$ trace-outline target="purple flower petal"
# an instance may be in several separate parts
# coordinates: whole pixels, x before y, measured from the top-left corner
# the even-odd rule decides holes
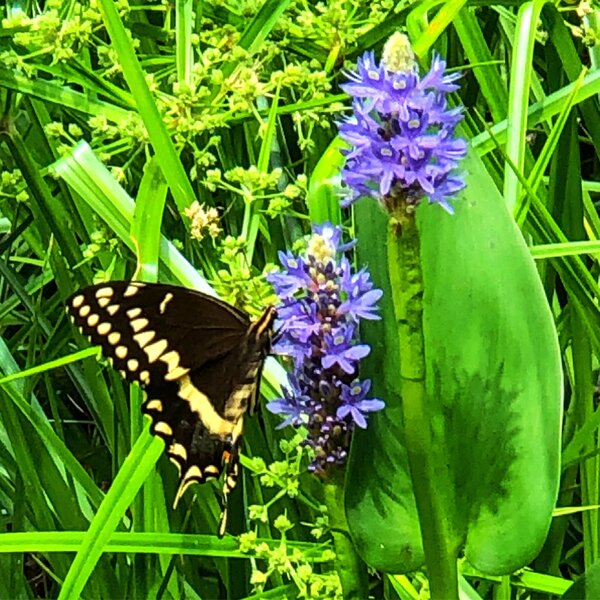
[[[371,399],[369,400],[363,400],[355,404],[356,408],[362,412],[375,412],[381,410],[385,407],[385,403],[381,400],[377,399]]]
[[[379,315],[374,312],[379,309],[375,305],[383,295],[382,290],[375,289],[348,299],[340,305],[338,309],[340,313],[349,315],[354,321],[358,322],[362,318],[370,320],[375,320],[380,319]]]

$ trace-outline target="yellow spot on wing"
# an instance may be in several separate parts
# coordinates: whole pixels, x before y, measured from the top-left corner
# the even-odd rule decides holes
[[[149,323],[148,319],[143,318],[139,318],[131,321],[130,324],[134,332],[138,332],[145,328]]]
[[[160,314],[164,314],[165,311],[168,303],[172,300],[174,294],[170,293],[170,292],[165,295],[165,297],[159,306],[159,310]]]
[[[108,322],[104,322],[99,325],[98,324],[97,330],[98,334],[103,335],[103,336],[108,334],[111,330],[112,329],[112,325]]]
[[[162,355],[159,360],[166,363],[169,371],[174,369],[179,366],[180,357],[178,352],[174,350],[169,352]]]
[[[202,473],[200,469],[197,465],[191,465],[187,471],[184,476],[184,480],[196,479],[202,479]]]
[[[141,284],[130,284],[126,289],[124,295],[124,297],[130,297],[138,293],[140,288],[144,286]]]
[[[172,436],[173,432],[172,428],[166,422],[160,421],[155,423],[153,427],[153,432],[156,434],[161,434],[167,436]]]
[[[110,304],[110,298],[106,297],[102,297],[98,299],[98,305],[103,308]]]
[[[163,405],[161,400],[157,399],[153,399],[146,402],[145,407],[147,410],[154,410],[158,412],[162,412],[163,408]]]
[[[71,304],[73,308],[79,308],[83,303],[85,299],[83,295],[79,294],[72,299]]]
[[[133,339],[138,343],[141,348],[143,348],[153,340],[156,334],[154,331],[144,331],[146,332],[139,333],[133,336]]]
[[[167,450],[168,454],[180,458],[184,463],[187,459],[187,451],[183,445],[179,443],[173,443]]]
[[[185,368],[179,366],[180,356],[178,352],[173,350],[161,356],[159,360],[167,364],[168,372],[165,376],[165,380],[170,381],[176,380],[185,375],[189,372],[189,369]]]
[[[137,370],[139,366],[139,361],[135,359],[131,359],[127,361],[127,368],[132,372]]]
[[[180,367],[176,367],[176,368],[168,372],[163,378],[167,381],[174,381],[180,378],[189,373],[189,369]]]
[[[162,339],[144,348],[144,351],[147,355],[150,363],[154,362],[164,353],[168,346],[167,340]]]
[[[139,375],[140,381],[144,384],[149,384],[150,382],[150,375],[149,371],[145,370],[143,370]]]
[[[88,326],[93,327],[95,327],[98,323],[100,319],[99,315],[95,314],[93,314],[88,317],[87,322]]]
[[[120,359],[125,359],[128,353],[128,350],[126,346],[120,345],[122,346],[118,346],[115,350],[115,355]]]
[[[80,308],[79,313],[80,317],[83,318],[87,317],[88,313],[89,315],[91,311],[91,307],[89,305],[85,305]]]
[[[107,308],[107,312],[112,316],[118,312],[120,308],[120,305],[114,304],[116,305],[112,305]]]
[[[114,292],[113,288],[109,287],[102,287],[97,290],[95,295],[97,299],[104,298],[111,298],[114,293]]]
[[[118,332],[113,332],[108,335],[108,340],[111,345],[117,345],[121,338],[121,334]]]
[[[137,318],[142,312],[141,308],[137,307],[132,309],[131,309],[126,312],[127,316],[132,320]]]

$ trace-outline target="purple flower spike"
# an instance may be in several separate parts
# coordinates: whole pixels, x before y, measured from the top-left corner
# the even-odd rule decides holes
[[[462,176],[456,172],[459,161],[467,154],[466,141],[455,137],[455,128],[462,118],[461,109],[448,108],[446,96],[460,87],[455,82],[460,77],[459,73],[446,74],[446,62],[434,55],[430,71],[422,77],[418,74],[414,57],[406,36],[395,34],[387,43],[381,63],[377,65],[373,52],[367,52],[358,60],[357,71],[348,74],[349,82],[341,86],[353,99],[353,114],[339,125],[340,136],[352,146],[345,152],[346,164],[342,172],[343,180],[350,193],[342,202],[345,207],[364,195],[376,197],[388,210],[396,209],[398,200],[415,205],[425,196],[452,214],[451,198],[466,185]]]
[[[370,351],[369,345],[357,343],[358,322],[362,319],[377,319],[377,302],[383,293],[375,288],[366,269],[354,274],[348,259],[339,255],[354,245],[342,243],[342,229],[327,223],[315,227],[305,255],[301,257],[280,253],[280,258],[284,271],[267,276],[275,288],[281,302],[278,308],[278,335],[272,349],[292,358],[294,369],[288,376],[288,384],[283,390],[284,397],[274,400],[267,405],[268,410],[285,418],[279,427],[304,425],[308,430],[308,438],[304,442],[315,450],[315,458],[309,467],[311,471],[322,474],[330,467],[345,462],[351,434],[356,426],[363,428],[367,425],[366,414],[384,408],[382,400],[366,398],[371,381],[360,382],[357,378],[359,363]]]

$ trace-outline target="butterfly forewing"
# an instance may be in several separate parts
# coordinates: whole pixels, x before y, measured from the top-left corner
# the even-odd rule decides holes
[[[270,337],[276,310],[269,308],[253,324],[244,313],[221,301],[201,293],[176,286],[130,282],[110,282],[83,289],[69,298],[67,308],[75,323],[103,352],[129,381],[138,381],[148,394],[141,410],[152,418],[151,432],[165,440],[167,454],[180,470],[180,481],[175,503],[192,483],[218,477],[225,470],[223,495],[225,504],[230,490],[234,487],[238,473],[238,452],[244,414],[255,404],[264,359],[270,348]],[[219,532],[225,529],[225,511]]]
[[[225,355],[241,344],[250,324],[247,317],[229,305],[201,293],[174,286],[131,282],[111,282],[86,288],[68,299],[68,309],[75,323],[92,342],[101,346],[104,354],[112,360],[113,364],[129,381],[137,381],[144,386],[154,382],[161,383],[164,379],[173,380],[190,370],[201,367],[207,361],[211,361]]]

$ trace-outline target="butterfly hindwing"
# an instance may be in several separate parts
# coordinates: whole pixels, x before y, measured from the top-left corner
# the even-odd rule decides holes
[[[152,419],[151,432],[165,440],[166,453],[179,470],[180,476],[175,505],[190,484],[218,477],[225,471],[223,489],[224,511],[218,533],[223,534],[226,521],[227,496],[235,485],[239,469],[238,455],[244,415],[256,402],[264,358],[269,351],[272,326],[276,311],[270,307],[252,324],[245,314],[224,302],[196,291],[170,285],[117,281],[85,288],[68,299],[67,309],[74,322],[92,342],[101,346],[103,352],[129,381],[138,381],[148,395],[141,410]]]
[[[204,423],[198,414],[190,409],[189,403],[179,396],[179,386],[175,383],[166,383],[162,386],[150,386],[147,390],[147,398],[141,410],[152,418],[151,432],[165,440],[165,450],[169,458],[176,466],[179,472],[179,484],[175,499],[175,507],[187,488],[194,482],[200,483],[219,477],[227,463],[227,459],[232,449],[231,441],[214,434]]]

